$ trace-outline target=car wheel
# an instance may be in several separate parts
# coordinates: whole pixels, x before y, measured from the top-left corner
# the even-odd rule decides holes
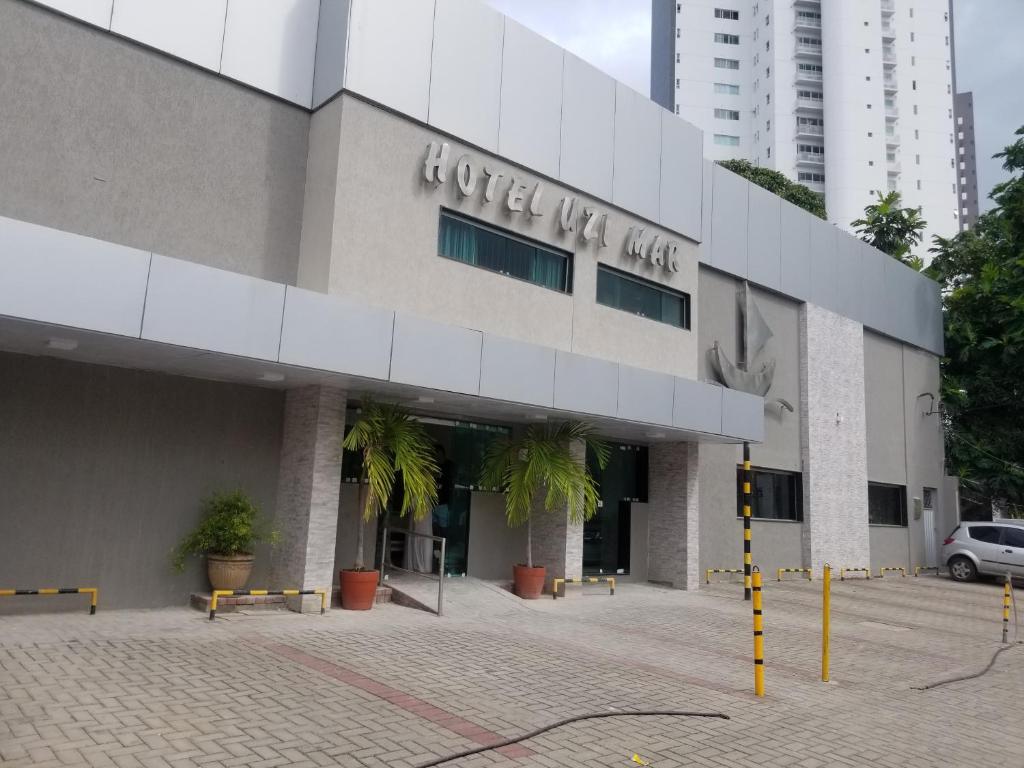
[[[958,556],[951,559],[949,563],[949,569],[951,577],[957,581],[963,582],[972,581],[977,578],[977,569],[974,564],[969,558],[962,556]]]

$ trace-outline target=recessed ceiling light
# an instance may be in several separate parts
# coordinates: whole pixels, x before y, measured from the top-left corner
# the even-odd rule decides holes
[[[52,349],[67,351],[75,350],[78,346],[78,340],[55,337],[50,337],[47,342],[47,346]]]
[[[432,397],[425,396],[421,396],[417,398],[417,402],[427,404],[435,403],[435,399]]]
[[[547,414],[539,413],[534,413],[530,415],[533,419],[538,420],[546,421],[548,417]]]
[[[647,438],[658,439],[663,438],[666,436],[664,432],[651,432],[647,433]]]
[[[262,381],[271,382],[278,382],[283,381],[285,377],[283,374],[274,372],[264,372],[260,378]]]

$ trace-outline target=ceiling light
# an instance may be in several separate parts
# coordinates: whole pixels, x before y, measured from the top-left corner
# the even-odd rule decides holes
[[[435,403],[435,399],[432,397],[424,396],[420,396],[417,398],[417,402],[427,404]]]
[[[649,432],[646,437],[653,439],[660,439],[666,436],[664,432]]]
[[[51,349],[66,351],[75,350],[78,346],[78,340],[55,337],[50,337],[47,342],[47,347]]]
[[[273,372],[265,372],[261,375],[260,380],[268,382],[279,382],[283,381],[285,377],[284,374]]]

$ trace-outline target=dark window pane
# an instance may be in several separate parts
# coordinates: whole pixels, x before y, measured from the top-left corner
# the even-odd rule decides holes
[[[869,483],[868,491],[869,513],[869,524],[880,525],[907,526],[905,491],[904,487]]]
[[[1019,548],[1024,548],[1024,529],[1020,529],[1007,527],[1003,529],[1003,544],[1010,547]]]
[[[637,278],[624,275],[605,267],[598,265],[597,302],[601,304],[682,328],[689,328],[689,295],[665,289]]]
[[[1000,528],[993,526],[971,526],[968,530],[970,538],[987,543],[998,544],[1000,540]]]
[[[802,521],[802,481],[800,473],[752,469],[751,495],[752,517],[758,519]],[[741,465],[737,470],[737,514],[742,516],[743,506],[743,471]]]

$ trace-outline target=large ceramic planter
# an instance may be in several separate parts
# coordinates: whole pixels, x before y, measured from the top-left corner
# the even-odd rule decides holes
[[[340,575],[340,592],[342,608],[349,610],[370,610],[374,605],[379,573],[375,570],[341,570]]]
[[[522,599],[538,599],[541,595],[545,584],[546,570],[545,566],[535,567],[530,567],[523,565],[514,565],[514,593]]]
[[[238,590],[244,588],[251,574],[254,558],[252,554],[240,555],[229,555],[207,554],[207,563],[208,577],[213,590]]]

